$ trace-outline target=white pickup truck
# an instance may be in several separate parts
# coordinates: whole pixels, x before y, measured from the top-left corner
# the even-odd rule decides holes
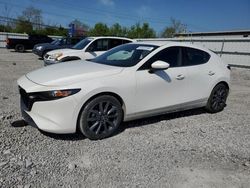
[[[100,55],[108,50],[117,46],[120,45],[132,42],[134,42],[132,39],[119,37],[87,37],[79,42],[74,46],[71,48],[54,50],[47,53],[44,57],[44,64],[45,66],[61,62],[76,60],[81,59],[91,59],[96,57]]]

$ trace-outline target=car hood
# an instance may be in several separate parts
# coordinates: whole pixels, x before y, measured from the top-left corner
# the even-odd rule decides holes
[[[37,44],[33,47],[44,46],[42,47],[49,45],[53,45],[49,43],[40,43],[38,44]]]
[[[61,53],[65,54],[68,53],[66,54],[71,53],[77,52],[75,51],[77,50],[66,48],[64,49],[60,49],[51,51],[46,54],[51,55],[57,53]]]
[[[123,68],[122,67],[118,67],[99,64],[88,61],[79,60],[77,61],[71,61],[48,66],[31,72],[27,74],[26,75],[27,78],[33,82],[40,85],[47,86],[51,87],[64,86],[84,81],[92,79],[95,79],[115,74],[117,74],[123,70]]]

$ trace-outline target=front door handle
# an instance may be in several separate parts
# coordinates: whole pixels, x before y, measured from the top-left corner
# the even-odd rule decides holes
[[[176,79],[178,80],[182,80],[186,77],[181,74],[177,76]]]
[[[215,72],[211,71],[209,71],[208,75],[211,76],[215,75]]]

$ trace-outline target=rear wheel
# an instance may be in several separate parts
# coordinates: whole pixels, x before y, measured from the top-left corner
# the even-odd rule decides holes
[[[219,83],[219,84],[215,86],[211,93],[206,106],[206,110],[211,113],[214,113],[222,111],[226,105],[226,102],[229,90],[227,86],[225,84],[221,83]]]
[[[25,50],[25,48],[23,44],[17,44],[15,47],[15,51],[20,52],[24,52]]]
[[[79,127],[81,131],[84,135],[90,139],[95,140],[102,139],[111,136],[118,128],[122,120],[123,115],[123,111],[120,103],[115,97],[107,95],[103,95],[105,96],[100,96],[96,98],[95,98],[89,102],[87,104],[83,109],[80,114],[79,121]]]

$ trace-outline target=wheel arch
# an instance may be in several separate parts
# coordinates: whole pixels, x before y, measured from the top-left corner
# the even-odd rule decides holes
[[[219,82],[215,84],[213,88],[217,86],[219,84],[223,84],[228,88],[226,89],[230,89],[229,85],[230,84],[225,81],[219,81]]]
[[[109,91],[105,91],[103,92],[97,93],[93,95],[90,97],[89,98],[89,99],[84,102],[79,112],[78,111],[76,126],[76,131],[79,131],[79,125],[80,115],[82,111],[87,104],[89,102],[95,98],[99,97],[100,96],[107,95],[115,97],[120,103],[122,107],[123,113],[123,121],[124,119],[125,114],[124,116],[125,112],[126,114],[126,106],[124,101],[121,96],[114,92]]]
[[[63,57],[60,61],[60,62],[71,61],[75,60],[79,60],[82,59],[77,56],[65,56],[67,57]]]

